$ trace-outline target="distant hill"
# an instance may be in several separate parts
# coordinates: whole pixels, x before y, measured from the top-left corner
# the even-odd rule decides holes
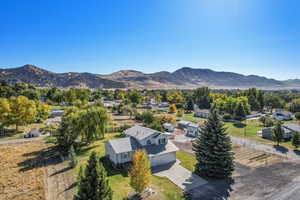
[[[176,88],[183,89],[190,89],[205,86],[216,88],[233,89],[237,88],[241,89],[253,87],[264,89],[300,89],[300,80],[298,79],[282,81],[254,75],[250,75],[246,76],[241,74],[229,72],[218,72],[208,69],[197,69],[186,67],[181,68],[173,72],[168,72],[164,71],[147,74],[142,72],[131,70],[123,70],[110,74],[104,75],[88,73],[76,73],[72,72],[68,73],[56,73],[45,70],[32,65],[26,65],[16,68],[0,69],[0,79],[4,79],[10,83],[14,83],[19,82],[32,84],[39,87],[50,87],[55,86],[64,88],[73,87],[96,88],[141,88],[164,89]]]
[[[117,81],[102,78],[97,75],[89,73],[72,73],[74,72],[66,73],[54,73],[37,67],[32,65],[26,65],[16,68],[4,69],[0,69],[0,79],[4,79],[10,83],[18,83],[16,82],[32,84],[39,87],[50,87],[55,86],[65,88],[72,87],[95,88],[124,88],[128,86],[125,83]]]

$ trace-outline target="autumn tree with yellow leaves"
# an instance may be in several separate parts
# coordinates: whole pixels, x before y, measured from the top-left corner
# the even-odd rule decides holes
[[[143,150],[138,150],[134,153],[133,158],[133,164],[131,169],[129,173],[130,179],[130,184],[131,186],[137,193],[139,195],[149,186],[151,179],[151,175],[150,162],[148,158],[147,153]]]

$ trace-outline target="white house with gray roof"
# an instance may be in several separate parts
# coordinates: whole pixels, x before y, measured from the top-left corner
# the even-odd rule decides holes
[[[168,135],[158,131],[148,128],[136,125],[124,131],[126,137],[118,139],[110,140],[105,145],[106,154],[114,165],[119,165],[133,161],[132,160],[132,156],[135,150],[140,149],[144,149],[148,154],[150,162],[152,167],[166,164],[171,163],[176,161],[176,154],[177,148],[172,142],[168,140]]]

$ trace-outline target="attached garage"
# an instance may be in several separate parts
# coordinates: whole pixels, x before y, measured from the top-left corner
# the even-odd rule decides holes
[[[163,165],[177,161],[176,160],[176,151],[172,151],[174,152],[163,153],[165,154],[152,155],[148,156],[150,157],[151,166],[153,167]]]

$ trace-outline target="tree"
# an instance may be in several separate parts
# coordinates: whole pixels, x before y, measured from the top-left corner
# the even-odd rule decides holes
[[[282,108],[284,107],[284,103],[282,99],[278,96],[273,94],[267,94],[269,95],[265,95],[265,104],[268,108],[269,106],[270,111],[273,112],[271,111],[275,108]]]
[[[8,99],[4,98],[0,98],[0,122],[2,127],[9,124],[10,122],[10,112],[11,114],[10,101],[9,103]]]
[[[184,99],[182,93],[179,91],[170,91],[169,93],[168,91],[167,98],[167,99],[170,103],[180,105],[184,102]]]
[[[169,112],[172,113],[176,113],[177,109],[176,105],[175,104],[171,104],[169,107]]]
[[[213,107],[211,108],[209,117],[203,128],[201,129],[200,134],[193,144],[193,150],[195,153],[197,162],[195,166],[195,172],[198,174],[210,177],[221,178],[225,178],[231,175],[234,169],[233,158],[234,160],[234,154],[232,150],[231,140],[227,134],[223,122],[222,122],[217,110]]]
[[[138,193],[139,196],[149,185],[151,180],[151,174],[150,163],[148,159],[147,153],[143,150],[137,150],[133,155],[132,161],[133,159],[133,164],[131,169],[129,173],[130,179],[130,183],[131,187]]]
[[[246,112],[242,103],[238,103],[235,108],[234,111],[234,117],[235,119],[240,121],[244,119],[246,116]]]
[[[137,89],[133,89],[135,90],[132,90],[127,93],[127,97],[130,101],[131,103],[136,104],[140,104],[142,101],[142,96],[138,90]]]
[[[210,89],[208,87],[204,87],[202,88],[198,88],[195,90],[194,91],[192,96],[195,103],[200,109],[209,109],[210,107],[211,102],[212,104],[212,99],[210,95]]]
[[[164,131],[164,129],[161,123],[159,122],[161,121],[155,120],[149,125],[149,128],[162,132]]]
[[[104,137],[109,119],[109,117],[105,108],[101,107],[93,107],[89,108],[85,111],[80,112],[79,118],[77,123],[78,123],[79,128],[82,139],[87,142],[90,142],[98,138],[104,138]]]
[[[289,110],[294,113],[300,112],[300,99],[297,99],[293,100],[290,106],[289,105]]]
[[[298,149],[298,148],[300,145],[300,140],[299,133],[293,133],[292,141],[292,145],[296,148],[294,149]]]
[[[278,122],[275,126],[273,130],[273,134],[272,136],[273,140],[277,142],[277,145],[278,147],[283,138],[284,132],[284,131],[280,122]]]
[[[188,100],[186,105],[186,109],[188,112],[192,112],[194,109],[194,103],[192,99],[190,97],[189,100]]]
[[[40,122],[47,119],[51,113],[50,110],[50,106],[48,104],[38,101],[35,102],[36,106],[37,113],[36,120]]]
[[[112,200],[112,190],[111,190],[105,169],[99,158],[95,152],[93,152],[90,156],[88,162],[88,163],[84,170],[81,167],[78,179],[78,192],[76,196],[76,199],[81,200]]]
[[[36,119],[37,112],[35,103],[33,100],[29,100],[27,97],[21,96],[17,96],[19,97],[12,97],[9,99],[10,103],[11,113],[11,124],[15,124],[16,126],[16,131],[18,131],[19,124],[20,125],[25,125],[32,122]]]
[[[75,151],[73,145],[72,145],[69,152],[69,164],[71,168],[75,168],[78,162],[78,160],[77,160]]]
[[[144,111],[141,115],[141,119],[143,122],[144,123],[148,125],[150,124],[155,120],[153,112],[149,111]]]
[[[295,114],[295,118],[298,120],[300,120],[300,112],[296,112]]]
[[[176,114],[177,117],[182,117],[183,115],[183,110],[178,110]]]

